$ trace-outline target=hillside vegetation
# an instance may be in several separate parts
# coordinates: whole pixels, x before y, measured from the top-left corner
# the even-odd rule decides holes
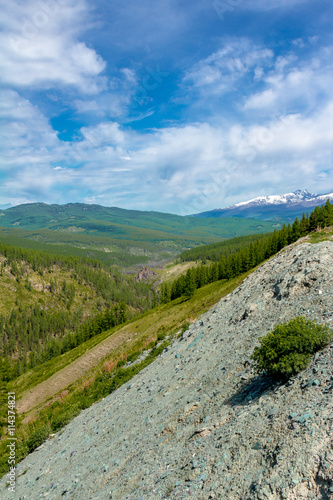
[[[320,230],[333,224],[333,207],[328,199],[326,204],[316,208],[308,215],[303,214],[300,222],[297,216],[293,224],[283,225],[282,229],[276,230],[272,233],[255,237],[251,236],[236,239],[234,247],[232,244],[233,240],[214,245],[209,245],[182,253],[180,259],[184,261],[188,261],[200,259],[204,260],[209,259],[214,262],[209,266],[202,265],[188,270],[185,274],[173,282],[171,286],[164,284],[162,288],[162,302],[167,302],[183,295],[190,296],[194,290],[206,284],[223,279],[229,279],[237,276],[249,270],[275,254],[288,245],[309,234]]]
[[[151,287],[143,282],[137,283],[133,278],[120,273],[115,267],[105,267],[96,261],[71,257],[62,257],[0,244],[0,347],[1,351],[0,366],[1,377],[5,380],[10,380],[18,376],[29,368],[48,360],[75,347],[89,338],[111,327],[124,322],[129,318],[149,309],[156,304],[157,297]]]
[[[37,203],[17,206],[0,212],[0,241],[5,241],[17,245],[47,251],[48,246],[58,253],[65,254],[69,253],[82,257],[92,257],[106,263],[118,264],[122,266],[132,266],[141,263],[158,262],[171,260],[183,250],[207,243],[212,243],[228,238],[255,233],[265,233],[281,226],[281,223],[257,221],[253,219],[243,220],[236,218],[228,218],[221,220],[210,220],[153,212],[145,212],[83,204],[51,205]],[[23,238],[24,243],[16,241]]]
[[[1,277],[9,290],[24,299],[9,315],[2,314],[2,350],[6,357],[0,367],[2,381],[19,396],[33,398],[31,394],[42,394],[40,383],[56,376],[58,371],[66,368],[67,378],[61,380],[62,385],[53,385],[58,391],[66,389],[65,394],[47,408],[34,409],[35,403],[21,406],[34,412],[29,423],[25,423],[19,432],[22,456],[31,450],[32,434],[42,426],[49,430],[54,429],[53,421],[65,423],[81,410],[124,383],[160,353],[166,339],[183,325],[183,331],[196,316],[218,301],[220,297],[234,289],[255,266],[301,236],[333,224],[333,206],[328,202],[309,215],[268,235],[255,238],[236,239],[235,248],[222,242],[220,251],[215,245],[216,257],[222,255],[216,262],[191,266],[186,273],[170,284],[163,284],[160,299],[165,304],[147,312],[137,320],[129,317],[156,305],[156,297],[149,285],[135,282],[113,268],[106,268],[96,261],[57,257],[2,245]],[[71,367],[75,361],[85,372],[85,357],[96,348],[95,364],[89,366],[89,374],[79,381],[75,377],[83,375],[79,368],[74,379]],[[90,319],[79,313],[83,298],[91,308]],[[134,362],[141,354],[143,349],[151,349],[150,353],[134,366],[122,367],[127,362]],[[129,326],[118,327],[127,320]],[[44,397],[55,396],[52,391]],[[38,405],[43,404],[43,398],[38,400]],[[70,329],[75,318],[75,328]],[[59,324],[59,331],[54,327]]]
[[[68,352],[53,358],[40,365],[33,366],[27,372],[3,385],[7,392],[14,391],[18,400],[18,410],[25,413],[24,421],[17,415],[16,433],[18,440],[18,457],[23,458],[31,449],[32,443],[39,443],[37,436],[44,436],[44,440],[51,431],[57,430],[67,423],[82,410],[111,392],[128,380],[154,360],[168,344],[173,337],[186,329],[196,317],[203,313],[238,286],[247,275],[242,276],[226,283],[220,282],[211,284],[197,291],[190,300],[178,299],[168,304],[156,307],[137,318],[128,321],[124,326],[107,329]],[[6,459],[6,441],[3,436],[0,446],[3,453],[0,463],[0,471],[5,472],[8,466]],[[5,418],[2,414],[2,425],[5,425]],[[89,356],[93,359],[93,365],[88,360]],[[145,357],[140,358],[145,351]],[[125,363],[132,363],[128,367]]]
[[[153,336],[149,354],[132,352],[124,365],[120,359],[129,344],[125,341],[122,352],[112,353],[90,378],[82,379],[57,395],[40,411],[38,420],[27,422],[18,430],[17,450],[30,452],[52,433],[52,437],[18,465],[16,489],[18,496],[80,499],[85,498],[141,499],[165,498],[206,500],[212,498],[239,500],[331,499],[333,466],[332,447],[333,384],[332,379],[333,343],[310,359],[310,366],[284,383],[277,383],[265,374],[256,375],[250,357],[259,340],[278,325],[301,315],[319,324],[333,325],[333,242],[326,241],[313,245],[307,241],[287,248],[262,265],[231,291],[232,280],[225,283],[216,282],[197,290],[189,300],[179,299],[146,313],[141,331],[138,318],[133,323],[132,341],[148,327]],[[169,329],[160,329],[162,317],[171,326],[190,304],[199,306],[204,299],[204,292],[216,286],[216,295],[224,296],[228,285],[230,293],[192,324],[183,326],[181,335],[165,348],[163,334],[170,334]],[[0,483],[2,498],[10,500],[13,494],[5,490],[6,477]],[[86,409],[96,398],[103,399]],[[200,314],[200,307],[196,307],[192,314]],[[159,335],[160,339],[156,345],[153,339]],[[31,389],[34,394],[41,385]]]

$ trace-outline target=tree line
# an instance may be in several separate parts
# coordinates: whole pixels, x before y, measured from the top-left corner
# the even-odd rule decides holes
[[[157,302],[157,294],[148,283],[138,282],[131,276],[123,274],[114,267],[101,265],[99,261],[52,255],[37,251],[15,247],[5,244],[0,244],[0,278],[8,282],[8,277],[15,285],[15,298],[11,307],[4,313],[0,315],[0,348],[1,362],[4,368],[3,377],[13,379],[31,368],[71,349],[100,332],[122,323],[135,315],[152,308]],[[37,292],[32,288],[37,286],[43,289]]]
[[[11,268],[11,273],[15,278],[18,283],[25,279],[27,287],[29,287],[29,266],[33,271],[38,273],[42,277],[46,277],[53,272],[55,268],[70,272],[70,276],[77,281],[78,284],[84,284],[90,287],[99,296],[104,300],[107,306],[111,306],[115,302],[119,302],[123,301],[129,305],[142,310],[146,310],[156,303],[156,297],[150,286],[141,282],[135,282],[133,278],[121,273],[115,266],[104,266],[98,261],[93,259],[53,255],[38,251],[15,247],[6,244],[0,243],[0,254],[6,258],[0,267],[0,278],[3,274],[4,268],[7,266]],[[57,292],[62,283],[54,282],[52,288],[53,292]],[[71,293],[73,296],[73,289]]]
[[[211,261],[215,262],[220,260],[223,255],[226,256],[245,247],[251,243],[268,236],[266,232],[261,234],[253,234],[244,236],[236,237],[215,243],[211,244],[203,245],[184,251],[180,254],[179,259],[181,262],[192,261],[202,261],[202,263],[206,263],[206,261]]]
[[[20,314],[12,313],[6,323],[3,316],[0,317],[0,327],[3,331],[9,324],[15,326],[12,331],[16,332],[20,331],[20,355],[14,359],[9,356],[18,350],[18,342],[15,336],[9,344],[10,351],[8,355],[0,359],[0,379],[7,382],[16,378],[35,366],[71,350],[93,337],[99,334],[125,322],[130,316],[126,303],[120,303],[89,319],[79,326],[72,320],[70,324],[72,331],[68,331],[66,320],[66,314],[62,311],[55,313],[52,321],[47,317],[47,313],[36,305],[29,310],[21,310]]]
[[[5,266],[10,266],[10,271],[17,281],[24,280],[25,285],[29,285],[27,266],[31,266],[35,271],[42,275],[53,271],[55,266],[69,271],[72,279],[93,288],[104,301],[104,311],[99,313],[93,318],[85,318],[82,302],[75,308],[70,307],[76,293],[75,286],[65,280],[57,282],[56,278],[49,278],[50,292],[64,301],[66,307],[49,310],[38,305],[19,305],[11,310],[8,315],[0,315],[0,344],[2,355],[0,370],[5,378],[15,378],[37,364],[42,363],[79,345],[95,335],[122,323],[133,316],[133,307],[140,312],[152,308],[157,302],[156,294],[151,289],[150,285],[136,282],[131,278],[120,274],[118,270],[104,267],[97,261],[85,261],[71,257],[61,257],[0,244],[0,252],[5,258],[0,269],[0,275]],[[190,297],[198,287],[220,280],[229,280],[253,268],[288,245],[311,232],[333,224],[333,207],[328,200],[325,205],[315,208],[310,215],[303,215],[300,221],[297,217],[293,224],[283,225],[282,229],[269,234],[235,239],[235,246],[232,240],[215,245],[212,253],[212,245],[203,245],[200,250],[202,257],[206,259],[210,258],[210,264],[203,264],[189,270],[170,285],[162,284],[160,302],[164,304],[181,296]],[[181,259],[188,260],[191,254],[189,250]],[[199,253],[192,253],[196,258]]]
[[[246,238],[237,238],[236,247],[232,249],[232,239],[227,245],[223,242],[218,249],[218,245],[209,245],[205,252],[205,246],[201,247],[200,254],[205,260],[209,256],[213,262],[209,265],[203,265],[190,269],[171,284],[163,284],[161,288],[161,302],[166,303],[181,296],[190,297],[195,290],[207,284],[220,280],[229,280],[253,268],[278,252],[286,246],[314,231],[322,229],[333,224],[333,207],[328,199],[326,204],[315,208],[310,215],[304,213],[300,221],[297,216],[292,224],[284,224],[282,228],[266,235],[256,236],[254,240],[249,243]],[[196,259],[200,253],[193,249],[181,255],[183,260],[190,260],[192,255]]]

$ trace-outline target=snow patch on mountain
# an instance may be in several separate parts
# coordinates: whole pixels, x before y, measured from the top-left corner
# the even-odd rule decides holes
[[[333,193],[323,194],[325,195],[319,195],[311,193],[306,189],[302,190],[297,190],[297,191],[280,195],[263,196],[259,197],[243,202],[226,207],[225,209],[231,209],[247,205],[276,205],[298,203],[306,201],[307,202],[314,202],[321,201],[325,202],[328,198],[333,199]]]

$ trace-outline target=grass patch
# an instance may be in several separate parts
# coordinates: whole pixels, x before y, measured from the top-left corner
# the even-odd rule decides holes
[[[165,347],[171,342],[168,339],[158,346],[158,341],[155,342],[151,351],[144,360],[137,364],[126,367],[118,367],[111,372],[102,371],[95,378],[91,384],[85,385],[81,381],[63,398],[49,404],[41,410],[36,418],[28,423],[23,424],[18,417],[16,430],[17,444],[17,460],[21,460],[44,442],[49,436],[51,432],[57,432],[67,424],[84,409],[108,395],[131,379],[144,368],[154,361],[162,352]],[[7,444],[6,440],[2,440],[0,444],[1,455],[0,464],[0,475],[6,474],[8,467]],[[141,350],[135,354],[136,359],[142,352]]]
[[[119,330],[119,325],[110,330],[103,332],[80,345],[75,348],[40,365],[38,365],[21,376],[9,384],[9,390],[16,393],[18,397],[30,390],[37,385],[46,380],[63,368],[69,365],[81,356],[108,337]],[[125,325],[132,322],[134,320],[129,320]]]
[[[310,243],[315,244],[324,241],[333,240],[333,227],[328,227],[321,231],[316,232],[311,234],[309,238]]]
[[[120,332],[127,335],[135,341],[134,332],[138,334],[138,341],[143,340],[148,336],[163,340],[169,331],[181,329],[184,322],[188,324],[216,303],[240,284],[248,273],[225,283],[217,282],[207,285],[196,291],[191,299],[187,300],[180,298],[146,312],[124,324],[121,328],[115,327],[92,338],[70,351],[33,368],[9,384],[9,390],[15,392],[18,398],[79,358],[112,335]],[[129,346],[125,346],[125,350],[130,349],[138,350],[138,344],[134,342]]]

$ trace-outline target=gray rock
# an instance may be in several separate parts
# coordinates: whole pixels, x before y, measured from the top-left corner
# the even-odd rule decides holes
[[[331,379],[333,360],[333,344],[315,357],[306,370],[284,385],[271,385],[268,380],[253,373],[248,360],[258,340],[277,324],[302,314],[319,322],[332,324],[333,298],[333,242],[324,242],[314,245],[308,243],[289,247],[261,266],[245,280],[241,286],[222,300],[190,327],[190,332],[163,351],[163,355],[121,388],[81,413],[59,433],[17,465],[16,497],[28,500],[43,498],[53,499],[150,500],[154,498],[248,500],[277,500],[283,498],[293,500],[332,498],[333,456],[331,448],[333,404]],[[5,500],[14,498],[5,488],[6,477],[0,483],[1,498]]]

